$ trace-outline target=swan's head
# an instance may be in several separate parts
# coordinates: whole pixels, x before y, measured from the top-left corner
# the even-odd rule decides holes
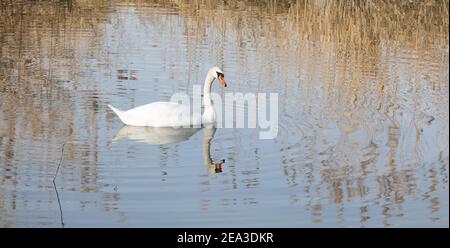
[[[227,85],[224,79],[224,75],[222,71],[219,67],[216,66],[212,68],[209,71],[210,76],[211,76],[218,80],[220,83],[222,87],[227,87]]]

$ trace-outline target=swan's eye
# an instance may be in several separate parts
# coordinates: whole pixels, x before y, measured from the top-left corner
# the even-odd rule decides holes
[[[217,73],[217,77],[220,78],[220,77],[224,78],[224,74],[219,72],[215,72]]]

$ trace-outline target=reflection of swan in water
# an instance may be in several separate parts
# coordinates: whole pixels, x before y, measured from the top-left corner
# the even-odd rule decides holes
[[[212,172],[218,173],[222,172],[222,166],[225,162],[224,158],[218,163],[214,163],[211,158],[210,146],[212,138],[213,138],[216,130],[215,126],[210,128],[204,128],[203,152],[203,157],[204,163],[207,167],[208,173],[214,173]]]
[[[128,139],[139,141],[150,144],[168,144],[177,143],[189,139],[193,135],[201,129],[199,128],[183,128],[161,127],[144,127],[130,126],[126,125],[121,129],[119,131],[113,139],[113,142],[117,141],[125,137],[130,138]]]
[[[171,144],[180,142],[188,139],[200,130],[200,128],[183,128],[161,127],[144,127],[128,126],[126,125],[120,130],[112,140],[113,143],[125,137],[129,139],[151,144]],[[222,172],[222,166],[226,160],[222,160],[218,163],[213,162],[210,151],[211,141],[213,139],[216,129],[215,127],[204,127],[203,152],[203,159],[204,163],[207,167],[208,173],[218,173]]]

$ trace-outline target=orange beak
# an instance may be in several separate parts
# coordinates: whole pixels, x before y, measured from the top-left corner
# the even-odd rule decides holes
[[[218,79],[222,87],[227,87],[227,85],[223,77],[224,76],[219,76]]]

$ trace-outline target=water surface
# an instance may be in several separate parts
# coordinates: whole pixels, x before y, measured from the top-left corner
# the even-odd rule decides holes
[[[419,227],[449,227],[449,204],[449,99],[448,1],[394,3],[381,1],[229,1],[225,4],[221,1],[75,1],[0,1],[0,225],[4,227],[139,227]],[[108,109],[107,104],[127,109],[155,101],[167,101],[174,92],[192,92],[193,85],[203,83],[208,67],[219,65],[225,73],[229,88],[213,87],[215,92],[274,92],[279,94],[279,133],[275,140],[258,140],[259,129],[190,129],[174,134],[169,130],[124,127],[118,118]]]

